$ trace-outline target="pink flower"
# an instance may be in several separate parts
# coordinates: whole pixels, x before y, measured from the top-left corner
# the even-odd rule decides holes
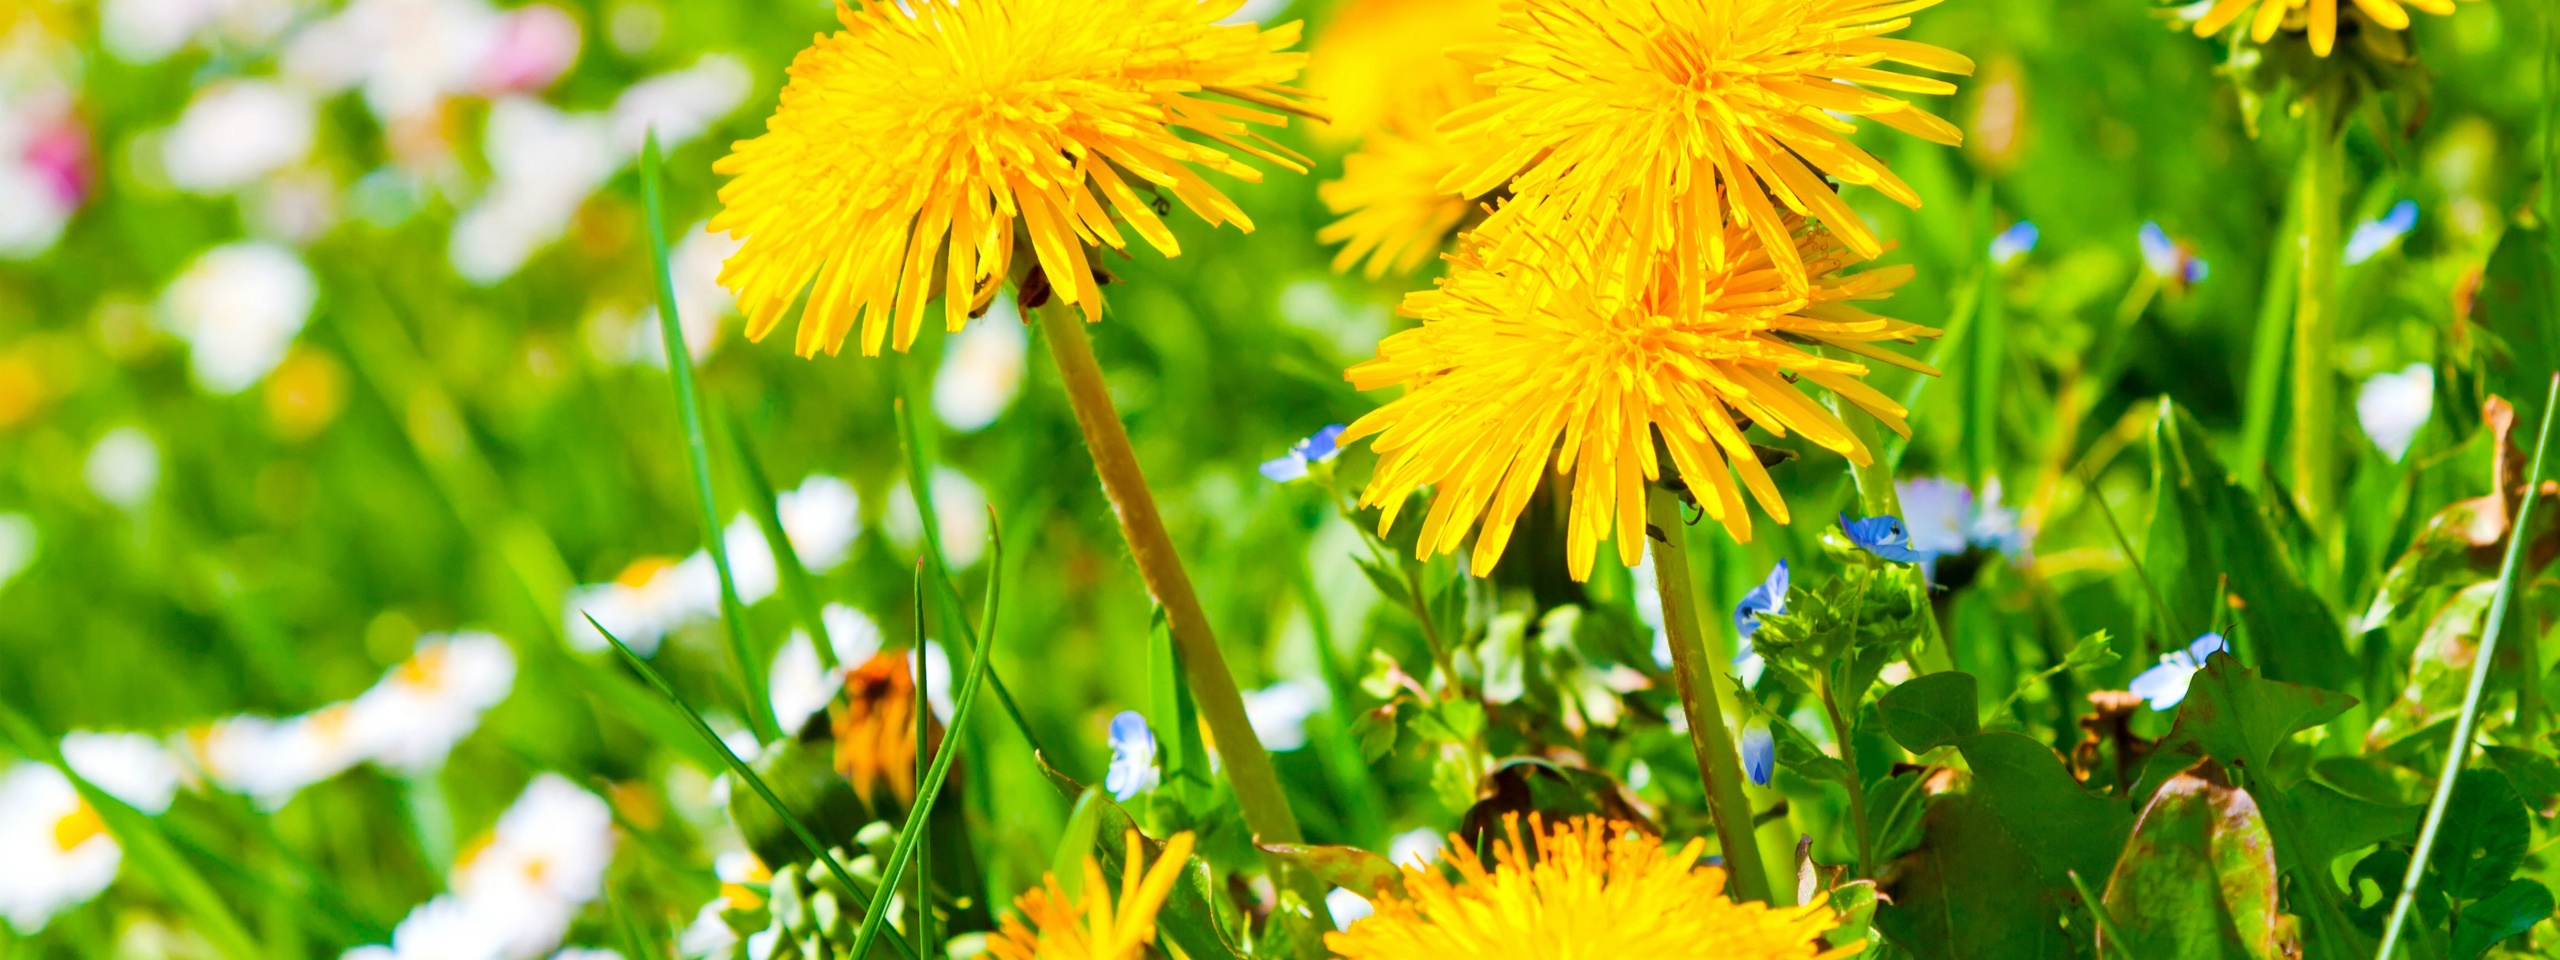
[[[538,91],[547,88],[574,64],[581,48],[581,32],[575,20],[557,7],[538,3],[509,12],[481,66],[478,85],[483,94]]]

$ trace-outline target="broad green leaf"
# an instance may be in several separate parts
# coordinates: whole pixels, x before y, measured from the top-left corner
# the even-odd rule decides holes
[[[2505,229],[2484,270],[2472,301],[2472,328],[2485,333],[2482,368],[2484,393],[2511,398],[2525,398],[2527,405],[2544,394],[2548,379],[2560,365],[2560,316],[2553,311],[2555,299],[2547,229],[2520,224]],[[2540,410],[2521,410],[2523,422],[2533,423]]]
[[[2077,870],[2086,878],[2106,875],[2132,826],[2132,815],[2117,802],[2089,793],[2072,775],[2061,757],[2044,744],[2014,732],[1978,733],[1955,742],[1974,774],[1970,791],[2004,818],[2050,887],[2067,888],[2066,870]]]
[[[1973,675],[1958,671],[1946,671],[1918,676],[1886,692],[1878,701],[1886,729],[1897,743],[1916,755],[1979,731],[1978,683]]]
[[[2555,904],[2552,892],[2537,881],[2519,878],[2511,881],[2492,895],[2465,906],[2454,920],[2451,960],[2474,960],[2498,942],[2526,931],[2553,913]]]
[[[1099,834],[1102,807],[1107,803],[1107,797],[1097,788],[1087,787],[1075,798],[1073,811],[1063,830],[1052,857],[1051,874],[1068,898],[1080,898],[1084,876],[1082,866],[1085,860],[1093,856]]]
[[[2522,863],[2532,838],[2531,815],[2505,775],[2491,768],[2471,768],[2459,774],[2430,861],[2430,878],[2457,900],[2481,899],[2500,891]]]
[[[1894,944],[1920,960],[2031,960],[2075,956],[2074,939],[2060,925],[2078,896],[2045,882],[2006,818],[1972,792],[1930,798],[1919,846],[1883,872],[1882,903],[1873,923]]]
[[[1264,844],[1261,849],[1304,870],[1330,885],[1347,889],[1365,898],[1375,899],[1381,891],[1393,892],[1401,890],[1402,873],[1394,864],[1379,854],[1355,847],[1334,845]]]
[[[2268,789],[2285,789],[2298,779],[2298,771],[2279,770],[2273,760],[2278,747],[2297,732],[2326,722],[2356,704],[2356,698],[2333,691],[2268,679],[2226,654],[2215,654],[2193,678],[2187,695],[2179,706],[2171,733],[2161,741],[2134,796],[2145,797],[2161,782],[2192,765],[2196,759],[2209,756],[2232,768],[2244,784],[2263,797]]]
[[[2482,748],[2484,755],[2504,773],[2526,802],[2537,814],[2548,816],[2560,798],[2560,762],[2542,754],[2516,747],[2489,745]]]
[[[2247,641],[2242,647],[2263,664],[2271,677],[2338,688],[2351,681],[2353,659],[2346,653],[2338,618],[2306,583],[2253,496],[2228,478],[2194,419],[2165,400],[2153,433],[2156,506],[2143,564],[2186,629],[2200,633],[2224,600],[2217,591],[2224,575]],[[2181,645],[2192,637],[2179,636],[2168,640]]]
[[[2267,960],[2290,955],[2288,939],[2294,925],[2278,909],[2278,870],[2273,842],[2256,802],[2248,793],[2187,771],[2172,778],[2148,803],[2109,877],[2103,901],[2133,956]]]

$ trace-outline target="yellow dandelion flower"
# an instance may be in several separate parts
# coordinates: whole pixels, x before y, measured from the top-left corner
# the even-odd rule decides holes
[[[2307,31],[2310,46],[2317,56],[2327,57],[2335,46],[2340,8],[2340,0],[2217,0],[2194,25],[2196,36],[2210,37],[2250,13],[2248,30],[2253,41],[2263,44],[2273,38],[2280,28]],[[2407,30],[2411,23],[2408,6],[2436,15],[2451,15],[2454,11],[2453,0],[2353,0],[2353,7],[2371,24],[2391,30]]]
[[[1319,185],[1318,196],[1339,218],[1316,233],[1319,243],[1344,243],[1332,266],[1346,272],[1365,258],[1368,276],[1375,279],[1389,272],[1409,273],[1432,259],[1478,203],[1469,197],[1440,191],[1439,183],[1460,164],[1461,156],[1434,124],[1455,106],[1481,98],[1481,89],[1461,78],[1401,100],[1392,117],[1368,134],[1359,149],[1345,158],[1343,177]]]
[[[1166,842],[1162,857],[1150,868],[1144,868],[1143,847],[1135,830],[1127,833],[1123,880],[1116,908],[1098,863],[1091,856],[1085,859],[1081,899],[1068,897],[1052,874],[1042,885],[1016,898],[1020,917],[1006,917],[1001,931],[987,942],[988,953],[999,960],[1138,960],[1155,935],[1154,918],[1179,876],[1193,849],[1193,834],[1179,833]]]
[[[1019,229],[1056,295],[1098,320],[1101,303],[1085,247],[1125,248],[1122,223],[1168,257],[1180,249],[1145,191],[1161,190],[1210,221],[1251,229],[1249,217],[1191,167],[1256,181],[1260,175],[1228,149],[1303,173],[1305,160],[1264,139],[1250,124],[1282,125],[1285,112],[1308,113],[1291,87],[1304,55],[1280,52],[1297,40],[1298,25],[1221,24],[1242,0],[860,0],[837,8],[842,29],[799,53],[765,135],[738,144],[713,169],[734,178],[719,191],[724,208],[710,226],[743,240],[720,274],[759,339],[807,288],[796,348],[803,355],[836,350],[858,322],[865,354],[877,354],[893,324],[899,350],[911,344],[929,300],[945,291],[945,326],[957,331],[1009,275]],[[1225,149],[1180,137],[1186,130]]]
[[[1501,0],[1354,0],[1340,5],[1314,41],[1305,73],[1305,87],[1324,102],[1329,121],[1311,128],[1319,139],[1341,143],[1367,134],[1404,113],[1410,96],[1427,93],[1451,82],[1467,82],[1474,71],[1447,54],[1450,47],[1494,40],[1501,15]]]
[[[1460,843],[1443,857],[1458,875],[1454,881],[1436,869],[1404,868],[1403,893],[1380,896],[1371,915],[1326,938],[1327,946],[1346,960],[1446,960],[1459,957],[1527,956],[1560,960],[1608,960],[1637,957],[1665,960],[1825,960],[1857,954],[1863,943],[1825,950],[1819,938],[1839,924],[1827,903],[1785,909],[1727,899],[1723,870],[1697,864],[1706,844],[1694,839],[1675,851],[1621,823],[1587,817],[1557,826],[1549,833],[1533,814],[1529,842],[1523,843],[1516,818],[1507,822],[1509,836],[1494,843],[1496,863],[1490,870]]]
[[[1345,375],[1361,390],[1401,385],[1408,392],[1351,424],[1342,441],[1373,435],[1379,462],[1360,503],[1383,507],[1381,530],[1389,529],[1411,493],[1428,484],[1436,489],[1417,547],[1419,554],[1452,553],[1480,522],[1470,567],[1479,577],[1491,571],[1532,492],[1549,470],[1572,477],[1566,550],[1573,577],[1587,579],[1599,542],[1614,537],[1623,563],[1639,563],[1645,522],[1644,483],[1664,475],[1655,450],[1657,437],[1701,507],[1740,540],[1751,534],[1735,478],[1775,521],[1788,522],[1786,505],[1742,433],[1752,423],[1782,437],[1791,430],[1862,465],[1872,456],[1839,418],[1799,389],[1798,379],[1833,391],[1907,436],[1902,407],[1860,381],[1868,365],[1816,354],[1818,344],[1930,374],[1936,371],[1877,346],[1879,340],[1911,342],[1939,331],[1868,313],[1854,302],[1884,298],[1913,274],[1907,265],[1842,275],[1839,268],[1858,259],[1830,234],[1790,218],[1787,253],[1812,271],[1809,289],[1790,291],[1777,264],[1749,230],[1728,226],[1731,256],[1718,268],[1657,269],[1642,297],[1622,300],[1595,291],[1610,285],[1590,273],[1556,278],[1519,263],[1490,267],[1476,248],[1453,255],[1453,272],[1434,289],[1409,295],[1400,310],[1424,323],[1382,341],[1378,355]]]
[[[1971,72],[1971,60],[1935,46],[1888,36],[1938,0],[1513,0],[1502,21],[1504,37],[1486,49],[1494,64],[1477,78],[1495,90],[1487,100],[1450,115],[1442,124],[1468,153],[1468,160],[1441,185],[1454,193],[1480,196],[1508,183],[1516,200],[1492,216],[1485,229],[1499,237],[1517,220],[1533,227],[1513,235],[1586,236],[1593,245],[1572,255],[1622,261],[1607,268],[1634,292],[1649,281],[1640,265],[1686,236],[1722,237],[1728,220],[1748,225],[1776,255],[1792,287],[1804,283],[1781,210],[1820,219],[1850,249],[1870,258],[1881,254],[1881,242],[1823,178],[1877,190],[1910,208],[1920,206],[1918,195],[1879,160],[1848,140],[1859,117],[1944,145],[1962,141],[1958,128],[1893,94],[1952,94],[1948,82],[1881,69],[1888,62],[1951,75]],[[1539,252],[1497,243],[1500,259]]]

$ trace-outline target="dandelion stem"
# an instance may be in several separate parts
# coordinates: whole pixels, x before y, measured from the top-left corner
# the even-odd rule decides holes
[[[2334,354],[2339,310],[2337,275],[2342,251],[2340,236],[2340,206],[2343,189],[2344,147],[2332,104],[2318,96],[2305,102],[2303,151],[2294,186],[2300,219],[2299,246],[2294,252],[2299,268],[2295,316],[2291,390],[2294,403],[2291,431],[2293,493],[2313,531],[2327,531],[2335,525],[2337,434],[2334,422],[2338,397]],[[2334,573],[2335,563],[2324,561],[2324,576]]]
[[[2555,406],[2560,404],[2560,373],[2551,378],[2523,499],[2510,533],[2499,576],[2445,762],[2376,955],[2377,960],[2389,960],[2408,917],[2435,844],[2460,770],[2466,765],[2489,673],[2496,658],[2498,643],[2518,586],[2519,562],[2532,529],[2529,524],[2538,501]]]
[[[1197,702],[1232,781],[1246,821],[1260,843],[1297,843],[1303,838],[1270,759],[1248,721],[1240,695],[1193,586],[1161,518],[1079,316],[1069,305],[1055,301],[1035,308],[1079,426],[1145,586],[1164,610]]]
[[[1674,661],[1674,672],[1691,742],[1702,776],[1736,900],[1770,902],[1770,879],[1759,850],[1734,737],[1726,725],[1721,685],[1704,640],[1677,496],[1657,485],[1648,485],[1648,521],[1654,532],[1653,556],[1658,595]]]

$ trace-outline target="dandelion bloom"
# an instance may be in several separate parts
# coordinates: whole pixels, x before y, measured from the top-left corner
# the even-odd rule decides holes
[[[1389,529],[1412,491],[1429,484],[1437,490],[1417,546],[1419,554],[1452,553],[1480,521],[1470,567],[1479,577],[1490,571],[1534,490],[1548,471],[1572,475],[1567,547],[1572,575],[1587,579],[1599,541],[1616,538],[1620,559],[1630,567],[1640,562],[1646,509],[1642,485],[1665,474],[1656,452],[1657,436],[1701,507],[1739,540],[1751,535],[1739,490],[1744,487],[1777,522],[1788,522],[1787,507],[1742,431],[1753,423],[1781,437],[1791,430],[1862,465],[1873,455],[1836,415],[1800,390],[1798,379],[1829,390],[1906,435],[1903,407],[1860,381],[1868,365],[1813,352],[1818,345],[1932,374],[1936,371],[1878,346],[1877,341],[1911,342],[1939,331],[1868,313],[1854,302],[1883,298],[1912,275],[1907,265],[1842,275],[1838,268],[1856,259],[1827,233],[1790,220],[1789,251],[1813,271],[1809,290],[1789,291],[1780,268],[1747,230],[1727,227],[1734,258],[1716,269],[1658,269],[1642,297],[1626,301],[1595,293],[1592,277],[1554,279],[1523,265],[1487,266],[1476,249],[1453,255],[1454,271],[1433,290],[1409,295],[1401,311],[1424,322],[1383,341],[1376,356],[1345,375],[1361,390],[1401,385],[1408,392],[1350,425],[1343,440],[1371,436],[1380,460],[1360,503],[1383,508],[1381,530]]]
[[[901,653],[881,653],[845,675],[843,708],[831,720],[835,743],[834,768],[847,779],[866,803],[875,802],[875,795],[884,785],[901,805],[913,802],[915,791],[917,698],[909,659]],[[938,724],[928,724],[928,749],[937,749],[942,733]]]
[[[1367,135],[1409,110],[1411,97],[1453,84],[1467,84],[1474,71],[1450,54],[1452,48],[1491,41],[1500,36],[1501,0],[1350,0],[1339,5],[1314,40],[1305,71],[1305,87],[1324,103],[1328,120],[1311,128],[1321,140],[1346,140]]]
[[[861,0],[837,10],[844,30],[818,38],[796,58],[765,135],[736,145],[714,170],[729,177],[711,228],[743,239],[719,278],[738,300],[752,338],[768,334],[805,286],[809,291],[795,346],[802,355],[838,350],[858,321],[865,354],[877,354],[893,323],[900,350],[911,344],[930,299],[945,292],[945,325],[957,331],[1008,276],[1019,229],[1057,296],[1098,320],[1101,306],[1085,247],[1125,248],[1122,223],[1169,257],[1179,250],[1148,192],[1166,192],[1210,221],[1252,229],[1247,216],[1191,167],[1256,181],[1260,173],[1217,146],[1185,139],[1177,130],[1301,173],[1303,160],[1264,139],[1249,124],[1284,124],[1283,112],[1308,113],[1291,87],[1304,55],[1280,52],[1296,41],[1299,28],[1220,23],[1242,0]]]
[[[1476,78],[1495,90],[1487,100],[1451,114],[1441,125],[1468,153],[1468,160],[1440,184],[1448,192],[1477,197],[1507,184],[1518,199],[1493,215],[1486,228],[1501,235],[1513,220],[1537,224],[1532,236],[1564,236],[1564,223],[1599,246],[1576,256],[1627,260],[1613,266],[1631,296],[1647,282],[1640,267],[1653,254],[1701,237],[1714,246],[1730,220],[1750,227],[1775,255],[1792,287],[1802,288],[1806,273],[1789,241],[1788,211],[1820,219],[1849,249],[1873,258],[1882,244],[1823,177],[1874,189],[1911,208],[1920,197],[1879,160],[1849,141],[1859,117],[1944,145],[1962,141],[1957,127],[1894,95],[1953,93],[1946,81],[1880,69],[1889,62],[1950,75],[1971,73],[1971,60],[1935,46],[1887,36],[1937,0],[1520,0],[1506,9],[1503,38],[1487,47],[1494,64]],[[1505,243],[1504,258],[1541,252]]]
[[[2273,38],[2280,27],[2307,31],[2309,43],[2315,54],[2328,57],[2335,46],[2340,0],[2216,0],[2195,23],[2194,30],[2197,36],[2211,36],[2248,14],[2251,39],[2262,44]],[[2454,13],[2453,0],[2354,0],[2353,6],[2373,25],[2393,30],[2406,30],[2411,23],[2406,7],[2442,16]]]
[[[1522,841],[1517,818],[1507,821],[1509,837],[1495,841],[1491,870],[1462,845],[1443,854],[1457,878],[1435,869],[1403,868],[1403,890],[1378,896],[1372,915],[1326,937],[1327,946],[1347,960],[1440,960],[1452,957],[1525,956],[1571,958],[1697,958],[1701,960],[1829,959],[1857,954],[1863,943],[1825,950],[1819,938],[1839,922],[1826,903],[1784,908],[1727,899],[1722,869],[1697,865],[1706,844],[1694,839],[1675,851],[1623,824],[1588,817],[1557,825],[1551,833],[1533,814],[1528,842]]]
[[[1155,936],[1154,918],[1193,850],[1193,834],[1180,832],[1165,843],[1161,858],[1150,868],[1144,868],[1143,848],[1137,832],[1127,833],[1122,883],[1116,906],[1098,863],[1090,856],[1085,859],[1081,897],[1068,897],[1052,874],[1042,886],[1022,894],[1016,902],[1022,916],[1006,918],[1001,932],[987,942],[988,954],[1000,960],[1139,960]]]
[[[1359,149],[1345,158],[1343,176],[1319,185],[1319,198],[1339,218],[1316,233],[1319,243],[1344,243],[1332,266],[1342,272],[1367,259],[1366,275],[1374,279],[1391,272],[1409,273],[1431,260],[1479,202],[1467,196],[1443,191],[1440,185],[1464,160],[1460,150],[1434,125],[1453,108],[1482,98],[1480,89],[1462,80],[1426,89],[1399,100],[1389,117],[1367,135]]]

